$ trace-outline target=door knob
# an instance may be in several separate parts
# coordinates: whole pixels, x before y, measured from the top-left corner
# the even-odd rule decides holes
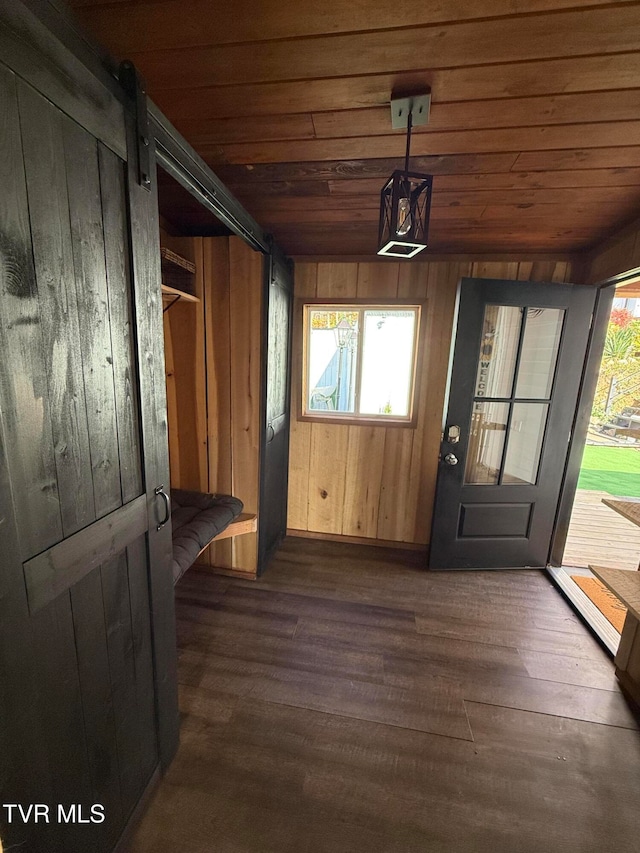
[[[443,461],[448,465],[453,466],[458,464],[458,459],[453,453],[449,453],[444,456]]]

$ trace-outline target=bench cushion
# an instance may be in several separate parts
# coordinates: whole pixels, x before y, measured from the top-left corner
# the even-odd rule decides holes
[[[201,551],[242,512],[243,504],[239,499],[229,495],[216,495],[178,489],[171,489],[172,509],[173,563],[174,584],[193,563]]]

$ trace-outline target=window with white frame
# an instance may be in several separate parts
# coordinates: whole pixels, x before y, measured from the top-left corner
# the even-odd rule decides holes
[[[302,417],[325,419],[379,421],[411,424],[414,414],[416,367],[421,313],[420,304],[313,304],[304,304],[304,345],[302,409]]]

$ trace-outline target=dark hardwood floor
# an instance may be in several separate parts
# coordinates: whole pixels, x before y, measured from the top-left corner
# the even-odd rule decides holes
[[[640,790],[640,738],[638,722],[617,686],[612,662],[541,571],[430,573],[421,568],[422,557],[416,553],[288,538],[267,573],[255,584],[190,570],[176,588],[182,725],[179,754],[159,787],[130,847],[132,853],[401,853],[490,851],[494,853],[629,853],[638,849]]]

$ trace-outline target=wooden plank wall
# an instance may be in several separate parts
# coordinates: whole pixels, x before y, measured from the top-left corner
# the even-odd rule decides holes
[[[262,256],[251,249],[239,237],[209,237],[201,239],[205,302],[207,383],[209,491],[233,494],[243,502],[245,512],[258,513],[260,436],[260,369],[262,297]],[[255,574],[258,564],[258,533],[248,533],[213,544],[199,559],[197,563],[237,572]]]
[[[296,298],[315,297],[326,299],[352,297],[426,299],[426,344],[420,356],[418,418],[416,429],[362,425],[341,425],[299,421],[301,377],[301,307],[297,306],[294,327],[294,363],[289,481],[288,532],[358,538],[425,547],[429,541],[456,289],[461,276],[546,281],[571,281],[570,264],[552,261],[478,262],[441,261],[428,263],[325,263],[303,262],[296,264]]]
[[[239,238],[203,238],[204,279],[206,315],[209,472],[209,491],[230,493],[243,500],[245,512],[258,514],[260,414],[261,410],[260,374],[262,318],[263,259]],[[252,574],[257,571],[257,533],[250,533],[221,541],[207,550],[198,561],[218,568]]]
[[[164,315],[171,486],[205,492],[234,494],[245,503],[245,512],[258,513],[258,499],[260,415],[260,355],[263,269],[261,255],[253,251],[239,238],[175,237],[165,228],[161,233],[161,243],[196,263],[196,294],[201,301],[174,304]],[[257,532],[224,540],[210,547],[198,560],[199,564],[255,574],[257,567]]]
[[[196,263],[195,294],[202,300],[198,303],[180,301],[172,305],[164,314],[165,360],[169,437],[171,484],[175,487],[207,492],[208,482],[206,401],[206,367],[205,363],[203,281],[203,247],[201,238],[173,236],[166,228],[161,228],[161,245]]]

